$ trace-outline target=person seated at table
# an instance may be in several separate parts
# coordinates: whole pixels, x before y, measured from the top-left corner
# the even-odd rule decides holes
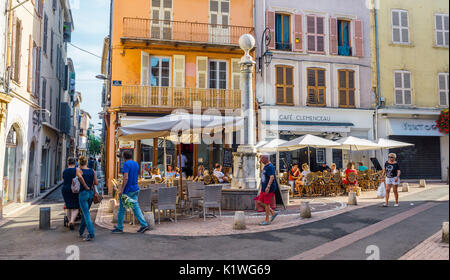
[[[198,167],[197,174],[198,177],[200,178],[204,178],[204,175],[205,169],[203,165],[203,164],[200,163]]]
[[[331,171],[330,167],[328,167],[326,163],[322,163],[322,164],[318,169],[318,171],[322,172],[326,171],[330,172]]]
[[[152,178],[150,179],[155,179],[157,178],[162,179],[162,177],[161,177],[159,168],[154,168],[152,174]]]
[[[358,171],[363,172],[364,172],[368,170],[368,167],[364,166],[364,165],[361,161],[360,163],[359,161],[358,166],[359,164]]]
[[[233,176],[232,175],[233,171],[232,173],[232,168],[226,168],[224,173],[226,174],[224,175],[230,179],[232,179]]]
[[[171,165],[168,165],[167,168],[167,173],[166,177],[168,178],[172,178],[176,177],[176,173],[173,169]]]
[[[289,171],[288,178],[289,183],[292,189],[292,193],[295,193],[295,181],[300,178],[301,172],[298,167],[298,163],[294,163],[292,166],[291,170]]]
[[[347,169],[345,171],[345,178],[343,180],[344,188],[347,185],[354,185],[357,183],[355,182],[350,182],[349,179],[349,174],[352,173],[358,174],[356,169],[354,169],[354,163],[350,162],[347,165]]]
[[[180,175],[180,170],[177,166],[175,169],[175,176],[177,179]]]
[[[229,178],[225,176],[225,175],[222,171],[222,167],[218,162],[215,166],[215,171],[214,169],[213,175],[215,175],[218,179],[220,183],[229,183]]]
[[[310,168],[308,164],[304,163],[302,166],[302,180],[303,186],[306,182],[306,178],[309,173],[311,173]]]
[[[333,175],[339,173],[339,171],[336,167],[336,165],[337,164],[333,163],[331,165],[330,173]]]

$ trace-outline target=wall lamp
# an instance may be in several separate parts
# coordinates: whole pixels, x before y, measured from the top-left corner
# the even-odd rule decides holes
[[[260,57],[258,59],[259,64],[258,71],[262,76],[262,69],[264,63],[266,66],[270,65],[273,57],[273,53],[268,50],[267,49],[271,41],[271,39],[270,28],[267,27],[264,31],[262,36],[261,51]]]

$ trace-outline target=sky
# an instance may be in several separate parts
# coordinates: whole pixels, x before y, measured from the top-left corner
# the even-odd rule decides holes
[[[74,30],[72,34],[72,44],[101,57],[104,38],[109,35],[109,18],[110,0],[69,0],[71,6],[74,24]],[[102,87],[103,82],[94,77],[100,73],[101,69],[101,59],[97,57],[82,51],[68,44],[67,48],[69,57],[73,60],[76,74],[76,91],[81,92],[82,100],[81,108],[89,113],[92,118],[91,122],[97,130],[102,127],[98,113],[102,111],[101,102]],[[99,129],[94,132],[98,136],[102,135]]]

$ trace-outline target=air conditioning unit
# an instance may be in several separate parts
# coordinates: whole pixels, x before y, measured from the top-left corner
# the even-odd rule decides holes
[[[42,109],[40,112],[40,117],[41,123],[45,122],[50,123],[51,119],[51,113],[50,111],[46,109]]]

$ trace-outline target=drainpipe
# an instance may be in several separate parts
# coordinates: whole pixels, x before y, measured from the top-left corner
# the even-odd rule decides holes
[[[375,30],[376,50],[376,58],[377,78],[377,99],[378,103],[376,107],[375,114],[376,114],[375,119],[375,139],[378,140],[378,110],[382,107],[380,89],[380,71],[379,52],[379,48],[378,27],[378,21],[377,4],[377,0],[374,0],[374,12]]]

